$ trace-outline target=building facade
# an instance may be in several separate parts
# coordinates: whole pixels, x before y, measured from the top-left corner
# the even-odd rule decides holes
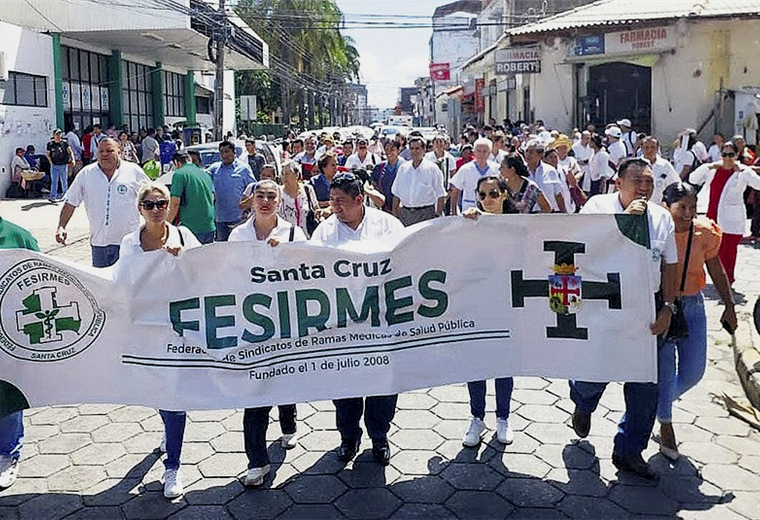
[[[201,89],[201,107],[197,103],[196,72],[215,70],[208,51],[209,41],[218,27],[214,7],[200,0],[167,3],[162,0],[145,0],[131,4],[117,4],[55,0],[5,0],[0,33],[0,162],[5,170],[0,177],[0,193],[4,193],[10,181],[8,167],[15,147],[31,144],[43,151],[54,127],[82,130],[93,124],[127,126],[131,131],[182,122],[192,126],[198,124],[198,108],[206,112],[203,94],[211,85]],[[241,20],[230,13],[228,18],[231,35],[227,41],[226,64],[228,68],[240,70],[267,67],[269,47]],[[234,90],[225,90],[225,130],[234,130]],[[231,71],[225,84],[234,89]]]

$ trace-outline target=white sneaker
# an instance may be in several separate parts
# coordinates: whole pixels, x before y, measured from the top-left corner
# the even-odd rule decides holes
[[[486,428],[484,421],[478,418],[472,418],[469,428],[464,437],[462,444],[466,447],[474,447],[479,445],[481,441],[481,438]]]
[[[513,443],[514,439],[514,433],[510,426],[507,418],[503,419],[497,419],[497,423],[496,434],[498,442],[504,444],[509,444]]]
[[[164,496],[168,499],[173,499],[183,495],[183,487],[179,475],[178,470],[172,469],[166,469],[164,475]]]
[[[17,478],[19,464],[17,459],[13,459],[4,456],[0,456],[0,489],[8,488],[14,484]]]
[[[162,453],[166,453],[166,434],[164,431],[162,438],[159,448],[160,452]]]
[[[268,464],[262,467],[249,469],[247,474],[244,480],[244,485],[250,487],[254,487],[262,485],[265,477],[267,476],[270,470],[270,465]]]
[[[298,434],[299,433],[295,432],[290,434],[283,434],[281,438],[281,444],[282,448],[288,450],[293,448],[297,446],[298,440]]]

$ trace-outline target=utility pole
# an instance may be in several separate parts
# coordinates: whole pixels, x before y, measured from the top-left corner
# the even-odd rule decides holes
[[[216,65],[214,106],[214,139],[218,141],[223,140],[224,81],[225,63],[225,46],[226,42],[229,37],[229,27],[225,10],[225,4],[226,0],[219,0],[219,18],[218,22],[212,30],[212,37],[216,45],[215,65]]]

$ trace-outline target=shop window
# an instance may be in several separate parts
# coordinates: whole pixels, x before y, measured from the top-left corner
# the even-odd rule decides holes
[[[36,107],[48,107],[47,86],[47,78],[44,76],[39,76],[12,71],[10,71],[5,86],[5,91],[3,99],[3,104],[8,105]]]

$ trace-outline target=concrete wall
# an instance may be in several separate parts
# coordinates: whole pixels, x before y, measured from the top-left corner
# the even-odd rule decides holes
[[[50,36],[29,31],[4,22],[0,22],[0,52],[4,54],[5,71],[14,71],[47,77],[47,93],[48,107],[36,107],[7,106],[2,104],[4,89],[0,88],[0,198],[4,197],[10,182],[10,163],[16,148],[33,144],[39,152],[44,151],[46,143],[50,140],[56,121],[53,75],[52,40]]]

